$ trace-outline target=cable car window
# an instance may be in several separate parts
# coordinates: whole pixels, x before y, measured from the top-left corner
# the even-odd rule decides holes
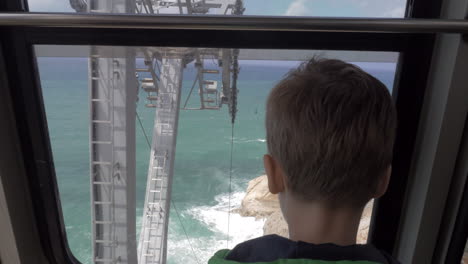
[[[126,259],[131,263],[144,263],[165,258],[171,263],[205,263],[217,249],[232,247],[245,240],[272,233],[288,236],[287,227],[281,218],[277,197],[268,192],[262,159],[266,151],[264,124],[265,100],[272,87],[291,69],[297,66],[301,61],[316,55],[348,61],[360,66],[392,89],[397,65],[398,53],[349,51],[266,50],[198,48],[75,46],[45,46],[36,46],[36,51],[51,143],[68,243],[74,255],[83,263],[98,263]],[[365,209],[357,239],[358,243],[366,243],[372,209],[371,202]]]
[[[465,250],[464,250],[461,262],[461,264],[468,264],[468,240],[465,246]]]
[[[110,1],[96,1],[74,0],[67,1],[57,0],[29,0],[29,7],[30,11],[39,12],[70,12],[111,13],[121,13],[144,14],[154,15],[161,14],[224,15],[228,15],[232,14],[239,15],[294,16],[362,17],[386,17],[401,18],[405,16],[406,0],[389,1],[381,0],[370,1],[364,0],[283,0],[279,1],[263,0],[227,0],[164,0],[150,1],[136,1],[135,5],[126,6],[124,1],[120,2]]]

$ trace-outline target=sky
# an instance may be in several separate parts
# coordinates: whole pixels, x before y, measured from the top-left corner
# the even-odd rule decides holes
[[[272,64],[271,61],[266,62],[265,60],[241,60],[241,66],[250,66],[248,65],[254,66],[259,65],[263,66],[282,67],[294,68],[298,66],[303,62],[301,61],[275,61]],[[371,69],[381,71],[395,71],[396,62],[353,62],[349,62],[355,64],[362,68],[367,69]]]
[[[289,16],[318,16],[351,17],[385,17],[400,18],[404,16],[406,0],[243,0],[246,10],[244,14],[249,15]],[[70,6],[69,0],[29,0],[29,10],[35,12],[75,12]]]

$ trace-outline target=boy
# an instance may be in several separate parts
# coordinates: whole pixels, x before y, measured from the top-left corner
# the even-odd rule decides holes
[[[384,84],[354,65],[337,60],[319,59],[312,59],[290,73],[274,87],[269,96],[266,109],[266,127],[268,154],[264,156],[264,164],[270,192],[278,194],[282,212],[289,227],[289,239],[273,235],[261,237],[239,244],[231,251],[220,251],[210,260],[209,264],[234,263],[255,263],[259,262],[307,264],[356,263],[378,263],[391,264],[399,263],[386,253],[380,251],[371,245],[356,245],[356,236],[363,208],[370,199],[382,196],[386,191],[391,172],[392,151],[396,130],[396,111],[390,95]]]

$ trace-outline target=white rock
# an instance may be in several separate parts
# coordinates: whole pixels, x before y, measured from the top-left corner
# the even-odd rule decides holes
[[[267,179],[266,174],[250,181],[248,186],[246,195],[242,201],[241,206],[239,213],[243,216],[252,216],[258,218],[264,218],[279,210],[279,204],[277,195],[275,195],[269,192]]]
[[[268,216],[263,228],[264,235],[274,234],[288,238],[289,236],[288,226],[280,210],[279,210]]]
[[[289,237],[288,226],[284,219],[279,205],[278,196],[269,192],[266,174],[250,181],[248,185],[247,191],[240,208],[236,210],[240,215],[266,219],[263,229],[264,235],[275,234],[285,237]],[[362,244],[366,243],[368,235],[369,227],[372,214],[373,204],[373,199],[365,206],[359,227],[357,237],[357,243]]]

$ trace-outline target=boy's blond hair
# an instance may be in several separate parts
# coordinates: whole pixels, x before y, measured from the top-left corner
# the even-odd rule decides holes
[[[294,196],[305,201],[320,201],[331,207],[354,206],[363,206],[375,193],[379,179],[391,164],[396,128],[396,110],[389,92],[383,83],[356,66],[339,60],[321,59],[314,58],[302,64],[299,68],[288,73],[286,77],[275,86],[269,95],[266,112],[266,124],[267,144],[269,153],[280,165],[286,175],[286,186]]]

